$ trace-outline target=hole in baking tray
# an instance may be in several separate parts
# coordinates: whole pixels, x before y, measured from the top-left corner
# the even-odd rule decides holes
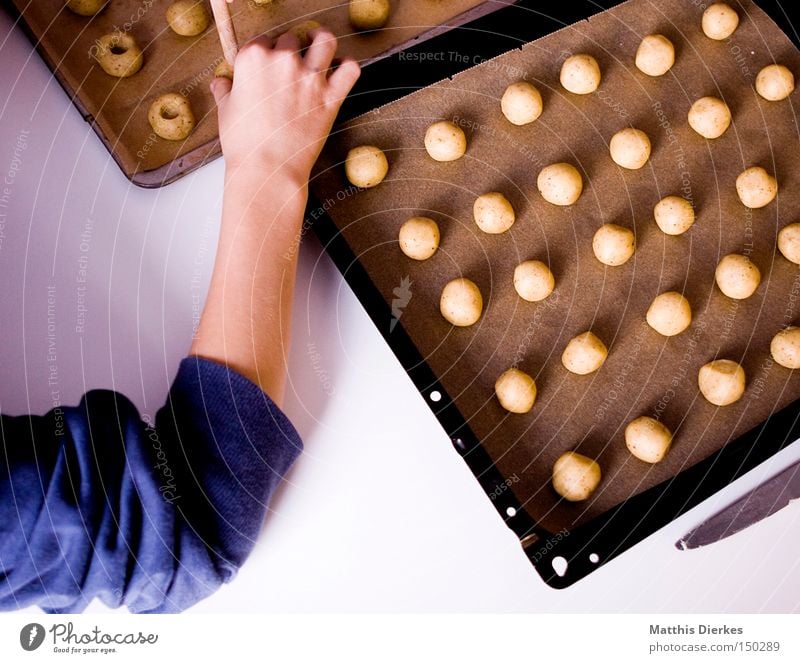
[[[121,55],[127,52],[128,49],[124,46],[119,44],[114,44],[109,49],[112,54],[117,55]]]
[[[168,107],[162,107],[160,113],[162,118],[168,120],[172,120],[178,118],[178,114],[176,110],[172,108]]]
[[[563,577],[566,573],[568,567],[568,563],[566,559],[562,556],[558,556],[552,560],[551,564],[555,572],[559,577]]]
[[[507,516],[511,517],[515,516],[517,512],[515,508],[513,507],[508,507],[506,510]]]
[[[589,556],[589,561],[596,565],[599,561],[599,555],[595,553],[591,553]]]
[[[431,401],[435,402],[439,402],[442,397],[442,395],[439,391],[435,390],[430,393],[429,397],[430,397]]]

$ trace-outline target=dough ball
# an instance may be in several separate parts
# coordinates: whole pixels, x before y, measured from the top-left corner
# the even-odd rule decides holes
[[[534,378],[517,368],[509,368],[496,380],[495,389],[497,397],[502,407],[511,413],[524,414],[530,411],[534,404],[537,394],[537,390]]]
[[[704,365],[700,370],[698,376],[698,385],[703,396],[711,403],[718,406],[726,406],[738,401],[745,392],[745,373],[742,367],[736,362],[729,360],[723,359],[713,361]]]
[[[669,337],[679,334],[690,326],[692,318],[691,307],[687,299],[680,292],[670,291],[658,295],[651,304],[646,315],[646,320],[650,327],[660,334]]]
[[[232,66],[223,58],[215,68],[214,73],[214,77],[224,77],[233,80],[234,70]]]
[[[157,98],[151,105],[148,114],[148,119],[154,132],[163,139],[170,140],[182,140],[189,136],[195,125],[195,119],[188,99],[183,95],[176,93],[166,93]]]
[[[307,49],[311,43],[311,39],[309,33],[322,27],[322,26],[318,21],[312,20],[307,20],[293,26],[287,31],[295,36],[299,41],[301,50]]]
[[[428,217],[420,216],[414,216],[405,221],[399,230],[399,244],[402,251],[406,256],[416,260],[425,260],[431,257],[437,250],[440,242],[440,234],[438,226],[434,220]]]
[[[669,71],[675,62],[675,50],[671,41],[663,35],[657,34],[645,36],[637,50],[635,61],[636,66],[639,70],[648,75],[654,77],[662,76]]]
[[[582,194],[583,184],[580,172],[573,166],[567,163],[557,163],[545,167],[540,172],[537,179],[537,186],[540,193],[547,202],[560,206],[568,206],[574,204]]]
[[[143,64],[143,56],[142,51],[132,36],[128,33],[116,32],[101,36],[95,44],[93,52],[94,57],[100,66],[108,75],[120,78],[124,78],[132,76],[140,70]]]
[[[447,321],[456,326],[461,327],[469,326],[478,321],[482,312],[483,302],[481,293],[477,285],[467,278],[456,278],[448,283],[443,290],[440,301],[440,309],[443,316]]]
[[[695,132],[708,139],[714,139],[723,135],[730,125],[732,116],[730,110],[725,102],[717,98],[708,96],[697,100],[692,106],[688,114],[688,122]]]
[[[737,177],[736,186],[737,192],[741,201],[746,207],[754,209],[761,208],[767,205],[777,196],[778,186],[776,179],[772,176],[762,167],[751,167],[744,171]]]
[[[352,26],[359,30],[373,30],[381,28],[387,23],[391,12],[391,5],[389,0],[349,0],[349,19]]]
[[[783,228],[778,234],[778,247],[783,256],[788,260],[796,264],[800,265],[800,223],[792,223]]]
[[[794,75],[788,68],[782,65],[773,64],[765,67],[758,74],[756,80],[756,90],[760,96],[769,101],[779,101],[785,99],[794,91],[795,85]]]
[[[693,224],[695,220],[695,213],[691,203],[687,200],[678,196],[667,196],[657,203],[654,209],[654,217],[657,224],[661,231],[669,235],[679,235],[687,231]]]
[[[775,335],[772,339],[770,349],[773,360],[782,366],[793,370],[800,368],[800,328],[793,326],[789,326]]]
[[[209,16],[205,6],[202,0],[178,0],[170,5],[166,12],[166,17],[169,27],[177,34],[183,36],[197,36],[206,30],[210,22]]]
[[[574,502],[586,500],[596,489],[601,481],[601,469],[597,462],[581,454],[574,452],[566,452],[558,458],[554,465],[552,483],[556,492],[566,500]]]
[[[427,129],[424,141],[425,147],[429,155],[436,161],[445,162],[457,160],[465,154],[467,147],[466,137],[462,129],[449,121],[440,121],[432,125]]]
[[[584,95],[589,94],[598,89],[601,79],[601,73],[599,65],[595,58],[587,54],[577,54],[566,59],[562,66],[560,73],[560,81],[562,86],[571,93]]]
[[[260,6],[267,6],[273,3],[273,0],[252,0],[255,5]]]
[[[108,1],[109,0],[67,0],[67,7],[73,12],[82,16],[93,16],[100,12],[104,8]]]
[[[382,182],[388,172],[389,166],[386,156],[379,148],[371,145],[362,145],[349,150],[345,163],[345,170],[346,176],[350,183],[359,188],[370,188],[376,186]]]
[[[643,167],[647,162],[651,153],[651,144],[647,134],[640,130],[632,128],[627,128],[615,133],[610,142],[610,154],[616,164],[627,169],[635,170]]]
[[[521,126],[531,123],[540,117],[543,111],[543,102],[542,97],[538,89],[530,83],[523,81],[508,85],[501,99],[501,110],[508,121],[515,125]]]
[[[750,297],[760,285],[761,275],[757,266],[747,256],[736,254],[729,254],[722,259],[716,268],[715,277],[717,285],[724,294],[733,299],[741,300]]]
[[[702,17],[702,29],[706,36],[715,40],[724,40],[731,36],[738,26],[739,22],[739,17],[736,11],[728,5],[724,3],[715,3],[708,7],[705,11]]]
[[[590,330],[575,337],[569,342],[562,355],[562,363],[567,370],[578,375],[586,375],[598,370],[603,364],[608,354],[608,350],[602,341]]]
[[[555,278],[547,265],[540,261],[530,260],[521,263],[515,268],[513,280],[515,289],[519,296],[528,302],[535,302],[543,300],[553,292],[555,285]]]
[[[610,223],[601,226],[596,232],[593,239],[592,246],[595,257],[602,263],[609,266],[619,266],[628,261],[635,252],[635,237],[632,230]]]
[[[672,434],[669,429],[656,419],[646,416],[642,416],[630,422],[625,428],[625,439],[626,445],[632,455],[645,462],[656,463],[662,460],[669,450],[672,440]]]
[[[515,213],[511,203],[499,192],[490,192],[480,196],[474,201],[473,212],[475,222],[482,231],[489,234],[500,234],[511,228],[515,221]]]

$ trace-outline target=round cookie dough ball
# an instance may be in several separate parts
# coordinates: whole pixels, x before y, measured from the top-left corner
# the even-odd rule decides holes
[[[800,328],[793,326],[789,326],[776,334],[771,341],[770,349],[771,355],[774,361],[782,366],[793,370],[800,368]]]
[[[176,141],[186,139],[195,127],[195,119],[189,101],[184,95],[177,93],[166,93],[157,98],[151,105],[148,114],[148,119],[154,132],[163,139]]]
[[[679,235],[685,233],[693,224],[695,220],[695,213],[691,203],[687,200],[678,196],[667,196],[657,203],[654,209],[654,217],[657,224],[661,231],[669,235]]]
[[[745,392],[745,373],[743,368],[736,362],[730,360],[722,359],[705,364],[698,373],[698,385],[703,396],[711,403],[718,406],[726,406],[738,401]]]
[[[567,163],[556,163],[545,167],[540,172],[537,179],[537,186],[540,193],[547,202],[560,206],[568,206],[574,204],[582,194],[583,182],[580,172],[573,166]]]
[[[656,463],[663,460],[670,448],[672,440],[672,434],[669,429],[656,419],[646,416],[642,416],[630,422],[625,428],[625,439],[626,445],[631,454],[643,461],[649,463]]]
[[[348,181],[355,186],[361,188],[371,188],[381,183],[388,172],[389,166],[386,156],[379,148],[371,145],[362,145],[349,150],[345,163],[345,171]]]
[[[800,265],[800,223],[792,223],[783,228],[778,234],[778,247],[782,255],[788,260],[796,264]]]
[[[140,70],[143,64],[143,56],[142,51],[132,36],[127,33],[116,32],[101,36],[96,42],[93,53],[95,59],[106,74],[120,78],[124,78],[132,76]]]
[[[582,501],[589,498],[601,482],[601,469],[597,462],[581,454],[574,452],[566,452],[558,458],[553,467],[552,485],[556,492],[565,499],[572,502]]]
[[[760,285],[761,275],[759,269],[748,257],[738,254],[729,254],[722,259],[716,268],[715,275],[716,282],[722,293],[733,299],[741,300],[750,297]]]
[[[635,64],[638,69],[647,75],[654,77],[662,76],[669,71],[675,62],[675,50],[671,41],[663,35],[657,34],[653,34],[645,37],[638,48],[635,59]]]
[[[482,296],[477,284],[466,278],[456,278],[448,283],[443,290],[440,301],[440,309],[443,316],[446,320],[455,326],[466,327],[476,323],[481,316],[483,304]]]
[[[299,41],[301,50],[308,48],[311,42],[311,39],[309,33],[322,27],[322,26],[318,21],[312,20],[307,20],[293,26],[287,31],[295,36]]]
[[[590,330],[575,337],[569,342],[562,355],[562,363],[567,370],[578,375],[587,375],[599,369],[603,364],[608,355],[608,351],[604,343]]]
[[[747,169],[738,176],[736,182],[736,187],[739,198],[746,207],[754,209],[761,208],[769,204],[776,197],[778,190],[777,180],[762,167],[752,167]]]
[[[82,16],[93,16],[100,12],[104,8],[108,1],[109,0],[68,0],[67,7],[73,12]]]
[[[537,390],[534,378],[517,368],[509,368],[495,382],[495,392],[502,407],[511,413],[524,414],[530,411],[534,405],[537,394]]]
[[[595,257],[602,263],[609,266],[619,266],[628,261],[635,252],[635,237],[632,230],[610,223],[601,226],[596,232],[593,238],[592,246]]]
[[[660,334],[669,337],[679,334],[690,326],[692,318],[691,307],[687,299],[680,293],[674,291],[670,291],[658,295],[651,304],[646,315],[646,320],[650,327]]]
[[[508,121],[515,125],[520,126],[528,124],[539,118],[543,111],[543,101],[539,90],[529,82],[523,81],[508,85],[501,99],[501,110]]]
[[[214,73],[214,77],[223,77],[228,79],[233,80],[234,68],[224,59],[222,59],[215,68]]]
[[[429,155],[436,161],[445,162],[457,160],[465,154],[467,147],[466,137],[462,129],[449,121],[439,121],[428,127],[424,140],[425,147]]]
[[[715,3],[708,7],[703,14],[702,19],[702,29],[706,36],[715,40],[724,40],[731,36],[738,26],[739,22],[739,17],[736,11],[728,5],[724,3]]]
[[[410,258],[421,261],[429,258],[437,251],[440,241],[440,232],[438,226],[434,220],[428,217],[420,216],[414,216],[405,221],[399,230],[399,244],[403,253]]]
[[[510,202],[500,192],[491,192],[479,196],[475,201],[473,207],[474,220],[480,229],[487,234],[501,234],[511,228],[515,221],[515,212]]]
[[[795,85],[795,81],[793,73],[786,66],[775,64],[764,67],[757,76],[755,87],[760,96],[769,101],[779,101],[785,99],[794,91]]]
[[[526,301],[533,302],[544,300],[553,292],[555,285],[555,278],[547,265],[537,260],[529,260],[521,263],[515,268],[513,280],[515,289],[519,296]]]
[[[599,65],[595,58],[587,54],[577,54],[566,59],[562,66],[560,73],[560,81],[562,86],[571,93],[583,95],[592,93],[598,89],[601,79],[601,73]]]
[[[387,24],[391,11],[391,5],[389,0],[350,0],[349,5],[349,19],[352,26],[358,30],[373,30],[381,28]]]
[[[730,125],[732,116],[729,107],[720,99],[708,96],[697,100],[691,107],[688,114],[688,121],[693,130],[705,138],[714,139],[723,135]]]
[[[177,34],[183,36],[197,36],[206,30],[210,21],[208,13],[204,4],[201,0],[177,0],[168,7],[166,13],[166,17],[169,27]]]
[[[627,169],[635,170],[643,167],[647,162],[651,153],[651,144],[647,134],[640,130],[632,128],[626,128],[616,133],[612,138],[609,145],[611,157],[616,164]]]

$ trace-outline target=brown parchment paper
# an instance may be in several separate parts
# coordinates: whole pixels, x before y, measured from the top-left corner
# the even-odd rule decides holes
[[[551,531],[586,522],[632,495],[664,481],[707,456],[800,396],[800,375],[770,362],[769,340],[781,328],[800,319],[798,268],[776,253],[776,230],[800,218],[798,91],[787,101],[772,104],[757,97],[752,86],[760,68],[776,60],[800,75],[800,54],[772,21],[750,1],[734,2],[743,20],[731,40],[716,43],[701,34],[701,5],[687,0],[631,1],[351,121],[330,141],[312,188],[389,304],[405,276],[412,282],[399,320],[532,517]],[[555,458],[568,449],[599,459],[604,479],[591,501],[574,505],[559,501],[549,482]],[[698,368],[716,357],[741,361],[749,378],[745,398],[730,407],[716,408],[703,399],[696,384]],[[675,434],[674,446],[664,461],[653,467],[629,455],[623,440],[624,425],[639,415],[658,416]],[[486,305],[480,323],[465,329],[453,328],[439,315],[438,302],[443,285],[461,274],[477,282]],[[714,269],[721,257],[732,252],[749,252],[764,277],[756,295],[737,304],[714,287]],[[386,182],[373,189],[354,193],[344,179],[342,161],[349,148],[366,142],[386,149],[391,166]],[[547,204],[535,190],[536,175],[545,164],[570,161],[584,172],[585,190],[577,204],[565,209]],[[645,325],[644,314],[655,295],[672,288],[685,293],[694,308],[693,326],[677,337],[666,339]],[[443,238],[437,255],[421,264],[404,257],[396,243],[402,221],[413,214],[428,214],[438,221]],[[494,380],[514,363],[535,376],[540,393],[528,415],[507,415],[494,397]],[[538,85],[546,108],[536,124],[514,127],[500,114],[499,99],[507,85],[524,78]],[[570,337],[592,328],[611,349],[603,369],[589,376],[571,375],[559,360]],[[466,157],[451,163],[434,163],[423,150],[425,127],[443,117],[463,125],[470,141]],[[591,240],[598,226],[611,221],[636,231],[636,254],[624,267],[604,267],[592,255]],[[692,102],[705,95],[721,96],[733,110],[734,122],[723,138],[707,142],[689,128],[686,118]],[[653,143],[652,161],[640,171],[623,171],[610,160],[607,144],[614,132],[631,124],[647,132]],[[504,192],[518,212],[514,227],[502,236],[483,235],[471,218],[475,196],[493,190]],[[583,98],[564,92],[557,83],[560,66],[570,52],[594,54],[603,70],[599,91]],[[542,303],[527,303],[515,294],[512,279],[514,267],[526,258],[548,261],[558,282],[554,294]],[[744,209],[735,192],[735,176],[753,164],[778,174],[779,198],[761,211]],[[667,35],[677,47],[677,63],[667,76],[651,79],[634,68],[633,58],[642,36],[657,32]],[[696,225],[682,237],[668,237],[660,232],[651,215],[656,201],[670,193],[690,197],[697,209]]]
[[[176,162],[174,171],[179,172],[218,152],[216,114],[213,99],[208,88],[215,66],[223,57],[214,25],[199,37],[180,37],[168,28],[164,13],[173,0],[114,0],[100,13],[91,19],[79,16],[66,9],[64,0],[12,0],[52,70],[64,84],[87,119],[95,123],[105,143],[128,177]],[[260,33],[280,34],[298,22],[313,19],[324,24],[340,37],[339,55],[352,57],[364,62],[393,51],[440,26],[445,26],[484,4],[489,11],[509,3],[504,0],[395,0],[389,24],[382,30],[365,34],[355,33],[349,24],[346,0],[278,0],[263,8],[245,0],[236,0],[230,7],[240,43]],[[154,135],[147,120],[147,111],[154,98],[167,91],[179,91],[189,97],[199,125],[187,140],[176,142],[162,140]],[[116,79],[105,74],[88,54],[98,37],[117,29],[133,34],[144,53],[145,64],[138,74],[127,79]]]

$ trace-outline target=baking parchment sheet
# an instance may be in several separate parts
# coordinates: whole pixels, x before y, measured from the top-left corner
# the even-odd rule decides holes
[[[12,0],[52,68],[74,96],[86,118],[96,123],[106,144],[127,175],[157,169],[197,150],[188,160],[201,160],[218,151],[216,109],[208,87],[216,64],[223,59],[217,33],[213,24],[199,37],[182,37],[172,32],[166,24],[165,12],[172,0],[112,0],[101,13],[90,19],[66,10],[64,0]],[[383,30],[356,34],[348,22],[347,0],[277,0],[263,8],[245,0],[237,0],[230,6],[240,44],[261,32],[276,35],[305,20],[316,19],[340,37],[339,55],[365,61],[408,43],[424,33],[482,5],[498,8],[509,3],[501,0],[394,0],[390,21]],[[105,74],[89,54],[98,37],[118,29],[131,34],[144,52],[145,64],[138,74],[126,79],[116,79]],[[171,90],[187,95],[199,124],[185,141],[166,141],[155,136],[147,120],[147,111],[154,98]],[[188,168],[191,164],[177,164],[177,170]]]
[[[800,397],[800,375],[771,362],[768,343],[779,329],[800,319],[800,271],[776,251],[777,230],[800,219],[798,92],[783,102],[764,102],[752,87],[759,69],[775,61],[800,74],[800,54],[772,20],[751,1],[733,2],[742,19],[736,33],[724,42],[705,38],[699,26],[704,5],[688,0],[630,1],[346,123],[329,141],[311,188],[424,358],[530,515],[544,528],[554,531],[584,523],[635,494],[669,479]],[[552,464],[566,450],[577,450],[600,461],[604,481],[590,500],[574,505],[558,499],[550,484]],[[718,408],[705,401],[696,385],[698,368],[715,357],[740,360],[747,374],[747,395],[733,406]],[[676,434],[665,461],[651,466],[631,456],[624,443],[624,425],[639,415],[656,416]],[[443,285],[459,275],[473,279],[483,291],[484,315],[470,328],[454,328],[439,315],[438,302]],[[585,189],[577,205],[560,209],[545,202],[535,188],[536,177],[542,166],[562,160],[575,164],[584,172]],[[727,298],[714,286],[714,270],[722,255],[748,253],[762,271],[763,282],[753,297],[739,302]],[[694,318],[690,329],[672,339],[660,336],[645,323],[645,313],[654,296],[669,289],[683,292],[693,305]],[[387,179],[375,189],[356,191],[345,181],[342,164],[349,147],[367,143],[384,148],[391,164]],[[493,395],[495,379],[512,364],[536,376],[538,400],[528,415],[506,414]],[[397,233],[405,218],[421,213],[437,220],[443,237],[435,257],[416,263],[399,252]],[[559,357],[570,338],[590,328],[611,348],[608,360],[598,373],[580,377],[564,370]],[[544,113],[536,123],[522,127],[511,126],[500,113],[499,100],[507,84],[524,79],[536,84],[544,97]],[[599,225],[612,222],[635,230],[636,255],[622,267],[605,267],[594,258],[590,243]],[[440,164],[427,157],[422,143],[427,126],[440,118],[454,121],[465,129],[470,144],[465,158]],[[610,160],[607,144],[613,133],[629,125],[645,130],[654,145],[650,164],[638,171],[624,171]],[[471,218],[474,197],[489,191],[502,191],[516,208],[517,222],[504,236],[483,235]],[[733,111],[733,124],[721,138],[709,142],[692,131],[686,120],[691,103],[706,94],[723,98]],[[780,188],[778,199],[761,210],[746,210],[737,197],[734,180],[743,169],[757,164],[776,174]],[[558,83],[559,68],[568,55],[585,52],[597,57],[604,75],[598,92],[587,96],[570,95]],[[544,260],[556,275],[556,291],[545,302],[529,303],[518,298],[512,282],[515,265],[526,259]],[[666,76],[651,79],[633,67],[634,54],[643,35],[663,33],[676,45],[677,63]],[[674,194],[690,198],[697,211],[697,223],[683,237],[664,236],[653,221],[652,208],[662,197]]]

